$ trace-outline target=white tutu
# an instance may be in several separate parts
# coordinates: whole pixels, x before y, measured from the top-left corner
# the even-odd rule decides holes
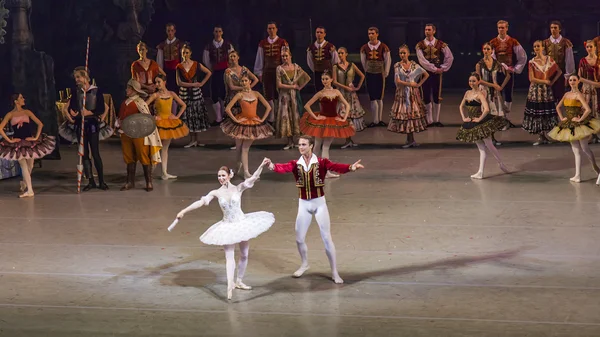
[[[205,232],[200,237],[200,241],[209,245],[230,245],[255,238],[269,229],[275,223],[274,214],[263,211],[255,212],[236,216],[234,221],[229,221],[225,219],[213,225]]]

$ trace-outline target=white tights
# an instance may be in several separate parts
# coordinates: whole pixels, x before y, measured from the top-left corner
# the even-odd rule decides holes
[[[327,256],[329,260],[333,278],[336,283],[342,283],[343,281],[340,277],[337,270],[336,251],[331,235],[330,228],[330,217],[325,197],[320,197],[315,199],[307,200],[299,199],[299,205],[295,228],[296,234],[296,241],[302,264],[300,268],[294,275],[298,277],[309,267],[308,260],[308,249],[305,241],[307,233],[314,215],[320,230],[321,237],[324,244]]]
[[[34,194],[33,187],[32,189],[32,184],[31,175],[33,168],[34,159],[24,159],[24,158],[18,160],[20,167],[21,167],[22,177],[26,187],[26,191],[22,191],[25,192],[21,195],[23,196],[33,196]]]
[[[162,144],[161,153],[161,158],[162,176],[164,177],[168,177],[169,175],[167,171],[168,165],[168,152],[171,141],[171,139],[167,139],[169,140],[161,140]]]
[[[581,152],[583,152],[591,163],[595,172],[598,174],[600,171],[596,163],[594,154],[590,149],[588,144],[590,137],[585,137],[587,138],[575,141],[570,143],[572,148],[573,153],[575,158],[575,176],[569,179],[574,182],[581,182]]]
[[[329,159],[329,154],[330,147],[333,142],[334,138],[315,138],[314,151],[317,156],[322,158],[326,158]]]
[[[243,170],[246,179],[250,176],[248,164],[248,158],[249,150],[254,140],[240,139],[236,139],[237,161],[242,164]]]
[[[235,270],[235,256],[234,258],[235,245],[226,245],[224,246],[226,261],[226,270],[228,291],[232,290],[235,286],[234,280]],[[244,276],[248,262],[249,246],[249,241],[243,241],[239,243],[240,257],[238,265],[237,276],[237,281],[241,282]]]
[[[480,160],[479,169],[477,173],[471,176],[472,178],[481,179],[483,178],[483,174],[486,160],[487,156],[487,151],[491,152],[494,157],[498,163],[500,167],[504,172],[509,172],[502,161],[499,153],[492,141],[490,137],[485,139],[481,140],[475,142],[479,150],[480,154]]]

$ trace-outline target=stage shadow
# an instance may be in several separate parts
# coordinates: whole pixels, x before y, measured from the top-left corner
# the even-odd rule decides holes
[[[291,277],[283,277],[273,281],[263,286],[255,287],[255,289],[265,289],[265,292],[238,302],[250,301],[280,293],[299,293],[325,291],[335,289],[342,287],[348,287],[374,277],[399,275],[413,273],[421,271],[434,270],[445,271],[449,269],[454,269],[461,268],[476,264],[491,263],[495,263],[513,258],[529,248],[520,248],[513,250],[500,252],[477,256],[454,257],[429,263],[411,265],[385,269],[362,273],[346,273],[342,275],[345,283],[340,285],[333,283],[329,275],[317,273],[307,273],[301,278],[295,279]]]

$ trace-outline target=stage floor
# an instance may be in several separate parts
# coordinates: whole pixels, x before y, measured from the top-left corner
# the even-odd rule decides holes
[[[600,231],[597,217],[600,211],[600,188],[594,185],[596,177],[587,161],[582,170],[583,183],[569,183],[574,171],[573,156],[567,144],[531,147],[534,137],[517,128],[497,135],[504,144],[498,148],[513,174],[503,175],[492,159],[488,159],[487,179],[475,182],[468,177],[477,170],[478,152],[474,145],[455,142],[459,95],[449,95],[444,102],[443,128],[433,128],[416,136],[420,148],[400,149],[406,138],[380,128],[368,129],[354,138],[363,146],[341,150],[337,141],[331,153],[332,160],[351,163],[360,158],[367,169],[328,181],[326,190],[343,286],[329,281],[329,265],[314,221],[307,238],[311,270],[300,280],[290,276],[300,264],[293,232],[298,200],[292,176],[265,172],[253,189],[244,192],[243,211],[272,211],[277,219],[272,229],[251,242],[246,283],[255,287],[252,291],[235,290],[232,302],[226,300],[225,260],[222,248],[202,245],[197,238],[222,215],[216,202],[187,215],[171,233],[166,230],[178,211],[219,185],[215,177],[218,166],[235,164],[235,152],[228,149],[232,142],[215,127],[201,136],[207,146],[188,149],[176,146],[170,151],[170,173],[181,176],[178,180],[166,182],[156,179],[153,193],[142,191],[143,179],[138,166],[137,190],[119,192],[125,171],[117,141],[102,143],[102,153],[110,190],[75,194],[76,147],[62,146],[62,161],[44,161],[42,169],[33,169],[35,199],[18,200],[18,177],[0,182],[0,281],[0,336],[9,336],[375,336],[600,336]],[[284,141],[261,141],[249,152],[252,169],[266,156],[279,163],[300,157],[296,150],[281,151]],[[514,113],[511,119],[520,122],[523,113]],[[592,145],[593,151],[600,157],[600,146]],[[523,103],[514,105],[515,111],[522,111]]]

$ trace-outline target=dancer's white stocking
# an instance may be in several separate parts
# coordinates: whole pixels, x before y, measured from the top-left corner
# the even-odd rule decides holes
[[[440,118],[441,104],[437,103],[433,103],[434,113],[435,113],[434,120],[436,122],[440,122]]]
[[[579,141],[581,149],[585,154],[592,165],[593,169],[594,170],[596,174],[600,174],[600,169],[597,164],[593,153],[589,147],[589,141],[591,137],[591,136],[584,139],[580,140]]]
[[[242,151],[241,158],[242,164],[244,171],[244,175],[246,179],[250,177],[251,175],[249,172],[248,162],[248,158],[249,150],[253,142],[253,140],[244,140],[242,144]]]
[[[581,149],[580,142],[578,141],[572,141],[571,145],[575,160],[575,174],[571,179],[570,177],[570,181],[576,182],[580,182],[581,180]]]
[[[24,159],[24,158],[18,160],[19,164],[21,168],[21,172],[27,189],[24,193],[20,195],[21,198],[26,197],[30,197],[34,195],[33,189],[32,186],[31,175],[33,164],[33,159],[31,159],[31,167],[29,164],[29,159]]]
[[[236,157],[236,164],[238,165],[236,174],[242,174],[244,168],[242,162],[242,146],[243,140],[241,139],[235,139]]]
[[[484,142],[480,140],[475,142],[478,148],[480,155],[480,159],[479,168],[478,172],[472,175],[471,174],[471,178],[478,179],[482,179],[487,155],[486,150],[486,146]]]
[[[326,203],[323,197],[322,204],[318,205],[315,215],[315,217],[319,226],[320,230],[321,237],[325,247],[326,252],[330,265],[332,273],[332,277],[335,283],[343,283],[343,281],[339,275],[337,268],[336,251],[334,243],[331,236],[330,227],[330,217]]]
[[[428,125],[433,123],[432,108],[432,103],[429,103],[425,105],[426,111],[426,117]]]
[[[322,152],[321,157],[329,159],[330,157],[330,152],[329,154],[330,147],[334,139],[335,138],[324,138],[323,141],[322,148]]]
[[[235,286],[234,282],[235,264],[235,258],[234,254],[235,250],[235,245],[225,245],[224,247],[226,260],[226,264],[227,286],[227,298],[230,299],[232,298],[232,293]]]
[[[162,140],[161,156],[162,178],[164,180],[177,178],[177,176],[172,175],[168,174],[168,154],[169,148],[171,141],[170,139],[166,140]]]
[[[299,254],[301,258],[301,265],[299,269],[292,275],[295,277],[299,277],[303,275],[305,271],[309,269],[308,258],[308,249],[305,240],[307,232],[312,220],[312,215],[309,210],[307,205],[310,201],[299,199],[299,205],[298,212],[295,225],[296,241]]]
[[[491,138],[487,138],[483,140],[486,147],[492,154],[498,163],[499,166],[503,172],[508,173],[509,171],[502,161],[499,152],[496,147],[495,147]]]
[[[378,119],[379,121],[383,121],[383,109],[384,107],[383,100],[378,100]]]
[[[215,112],[216,118],[216,122],[221,122],[223,118],[222,109],[222,103],[220,100],[212,105]]]
[[[313,153],[318,157],[320,157],[322,152],[321,151],[322,146],[323,142],[323,139],[318,137],[315,137],[315,139],[313,149]]]
[[[243,277],[244,277],[248,262],[249,248],[249,241],[243,241],[239,243],[240,252],[240,256],[238,264],[237,278],[236,280],[235,287],[239,289],[247,290],[251,290],[253,288],[243,283]]]
[[[379,105],[377,100],[374,100],[370,102],[371,110],[373,117],[373,123],[377,124],[380,120],[379,119]]]
[[[268,101],[268,102],[271,108],[271,111],[268,117],[268,121],[272,123],[275,121],[275,115],[276,113],[275,108],[275,104],[273,100]]]

